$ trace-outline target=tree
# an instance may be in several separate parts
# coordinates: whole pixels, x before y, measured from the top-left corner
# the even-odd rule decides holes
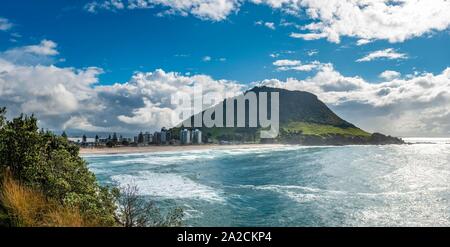
[[[66,140],[68,137],[65,131],[63,131],[61,135],[61,137],[65,138]]]
[[[171,211],[163,217],[159,210],[153,202],[148,202],[139,197],[137,188],[131,187],[123,190],[121,197],[119,189],[107,187],[99,185],[94,174],[88,168],[86,163],[79,155],[79,147],[71,143],[65,138],[55,135],[49,131],[43,132],[39,131],[36,117],[22,115],[9,121],[5,117],[6,112],[5,108],[0,108],[0,181],[7,177],[18,183],[18,188],[24,188],[25,194],[38,196],[43,203],[33,203],[30,196],[22,196],[23,202],[32,208],[36,208],[37,204],[50,204],[58,206],[45,207],[45,215],[38,210],[35,218],[43,222],[34,222],[38,225],[45,225],[46,215],[55,217],[65,215],[69,216],[79,215],[83,222],[94,222],[96,226],[115,226],[119,224],[125,226],[177,226],[181,224],[182,210],[176,209]],[[16,217],[7,200],[3,197],[5,189],[4,184],[0,182],[0,225],[13,226],[27,225],[20,221],[15,221]]]
[[[116,199],[118,194],[118,190],[103,187],[98,184],[94,174],[88,170],[86,162],[79,155],[79,149],[76,145],[69,143],[67,139],[57,136],[50,132],[43,133],[38,131],[37,120],[34,116],[26,116],[22,115],[10,121],[5,121],[3,109],[0,114],[0,174],[7,170],[11,173],[12,178],[29,187],[42,192],[44,196],[53,200],[67,207],[77,208],[83,216],[98,220],[98,225],[114,225],[115,221]]]
[[[6,108],[4,107],[0,107],[0,129],[2,128],[6,119],[5,115],[6,113]]]
[[[179,208],[172,209],[164,216],[153,201],[147,201],[140,196],[137,186],[133,185],[127,185],[121,189],[121,194],[119,200],[119,219],[118,219],[122,226],[127,227],[165,227],[181,226],[183,214],[183,211]]]

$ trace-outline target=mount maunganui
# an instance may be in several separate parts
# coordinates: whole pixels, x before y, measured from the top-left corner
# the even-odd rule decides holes
[[[261,127],[248,127],[248,104],[245,104],[246,120],[246,127],[235,127],[231,128],[223,127],[218,127],[208,128],[203,125],[202,129],[204,141],[213,142],[227,141],[237,143],[271,143],[290,144],[313,145],[355,145],[374,144],[378,145],[387,144],[402,144],[405,142],[398,138],[384,135],[379,133],[369,133],[344,120],[337,115],[313,94],[308,92],[298,91],[290,91],[285,89],[266,87],[256,87],[244,93],[245,94],[251,91],[255,92],[258,98],[258,92],[267,92],[269,96],[271,92],[279,92],[279,111],[280,129],[278,137],[273,139],[260,139]],[[194,115],[182,122],[181,127],[172,128],[172,133],[179,133],[179,129],[184,127],[189,120],[194,127]],[[235,99],[234,97],[223,101],[224,127],[226,119],[226,101]],[[270,109],[271,101],[270,96],[268,99],[268,109]],[[257,109],[257,115],[259,119],[259,109]],[[235,103],[235,117],[237,105]],[[198,113],[203,115],[205,111]]]

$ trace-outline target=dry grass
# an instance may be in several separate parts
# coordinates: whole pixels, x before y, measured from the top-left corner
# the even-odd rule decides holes
[[[2,182],[0,199],[2,204],[8,211],[9,216],[14,224],[15,226],[34,227],[73,227],[94,226],[95,222],[85,220],[80,213],[78,209],[74,208],[67,208],[56,202],[48,199],[39,191],[23,185],[13,179],[7,174]]]

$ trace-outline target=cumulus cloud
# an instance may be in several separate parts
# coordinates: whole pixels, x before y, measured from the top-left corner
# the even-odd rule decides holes
[[[15,59],[11,62],[4,57],[0,57],[0,106],[7,106],[10,117],[21,113],[36,114],[40,120],[40,126],[56,130],[67,129],[95,132],[112,131],[127,133],[133,133],[139,130],[154,130],[163,126],[172,127],[171,117],[178,106],[171,104],[171,96],[181,92],[193,95],[194,85],[201,85],[205,93],[212,92],[222,96],[229,94],[235,95],[243,90],[244,86],[236,82],[224,80],[216,80],[206,75],[184,76],[178,73],[159,70],[147,73],[141,72],[135,73],[128,82],[105,86],[97,84],[99,75],[104,72],[100,68],[92,67],[81,69],[59,67],[52,64],[48,65],[23,63]],[[38,49],[34,46],[25,46],[13,49],[27,52],[51,55],[59,52],[42,49]],[[40,42],[45,47],[54,47],[48,42]]]
[[[392,48],[388,48],[383,50],[378,50],[370,53],[363,57],[355,61],[360,62],[368,62],[373,60],[384,59],[393,60],[406,59],[408,58],[407,54],[403,53],[400,53],[396,51]]]
[[[13,27],[13,25],[8,19],[1,17],[0,18],[0,31],[7,31]]]
[[[360,0],[331,0],[327,1],[311,0],[252,0],[252,2],[259,4],[265,4],[277,9],[280,9],[290,13],[299,14],[303,9],[313,22],[302,27],[305,32],[301,34],[293,33],[292,37],[309,40],[322,38],[326,38],[332,42],[339,43],[341,36],[355,37],[361,40],[360,44],[365,43],[369,40],[379,39],[386,40],[390,42],[401,42],[414,37],[418,37],[433,31],[441,31],[447,29],[450,24],[450,18],[447,17],[450,10],[450,2],[446,0],[376,0],[372,1]]]
[[[143,73],[145,72],[136,73],[129,82],[122,84],[116,84],[112,86],[103,86],[98,88],[102,98],[106,98],[117,97],[121,95],[127,96],[127,101],[133,98],[140,102],[140,106],[132,107],[129,111],[119,115],[118,118],[121,122],[139,127],[152,126],[174,126],[171,122],[171,116],[179,106],[171,104],[171,96],[182,93],[193,95],[194,91],[194,86],[201,86],[204,94],[213,93],[224,97],[227,95],[235,95],[243,90],[244,86],[236,82],[225,80],[215,80],[209,76],[205,75],[184,76],[178,73],[172,72],[166,72],[163,70],[159,69],[152,72]],[[206,104],[205,107],[212,106]]]
[[[262,81],[256,84],[278,87],[293,90],[300,90],[312,92],[348,120],[370,131],[380,131],[390,134],[405,136],[432,135],[450,135],[450,68],[445,69],[442,73],[438,74],[425,73],[406,79],[387,80],[377,84],[370,83],[360,77],[351,77],[345,76],[336,71],[330,63],[320,69],[316,75],[300,80],[291,77],[285,81],[274,79]]]
[[[50,40],[42,40],[39,44],[20,47],[10,49],[4,52],[0,52],[0,57],[8,61],[16,63],[25,64],[48,64],[53,62],[53,56],[60,54],[57,50],[57,44]]]

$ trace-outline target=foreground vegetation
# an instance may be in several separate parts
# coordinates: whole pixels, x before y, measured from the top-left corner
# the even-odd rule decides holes
[[[137,188],[131,189],[127,187],[122,189],[106,187],[99,185],[93,173],[88,170],[86,162],[79,155],[79,147],[68,142],[67,138],[54,135],[50,132],[38,129],[36,117],[22,115],[9,121],[5,117],[6,110],[0,107],[0,225],[5,226],[156,226],[176,226],[181,224],[182,213],[180,209],[173,210],[166,215],[162,215],[154,203],[145,201],[138,195]]]

